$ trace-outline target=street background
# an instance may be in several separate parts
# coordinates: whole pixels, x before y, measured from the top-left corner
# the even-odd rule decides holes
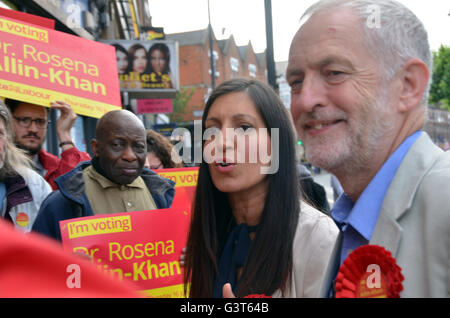
[[[316,182],[323,186],[325,189],[330,208],[332,208],[334,203],[333,192],[330,182],[331,177],[330,173],[322,169],[320,173],[316,173],[312,172],[313,177],[315,182]]]

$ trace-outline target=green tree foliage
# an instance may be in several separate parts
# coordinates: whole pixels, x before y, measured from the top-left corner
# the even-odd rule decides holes
[[[170,119],[171,122],[182,122],[186,111],[186,108],[191,98],[195,92],[196,88],[183,88],[178,91],[174,100],[173,101],[173,111],[172,113],[168,115]]]
[[[429,102],[433,104],[438,102],[442,103],[441,108],[450,110],[450,47],[444,46],[442,45],[438,52],[433,52],[434,59],[433,66],[433,71],[432,84],[430,90]]]

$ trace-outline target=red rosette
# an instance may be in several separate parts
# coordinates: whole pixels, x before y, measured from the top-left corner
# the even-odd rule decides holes
[[[382,247],[377,245],[363,245],[352,252],[346,259],[341,266],[338,273],[336,281],[336,298],[399,298],[403,287],[402,282],[404,278],[399,267],[389,251]]]
[[[272,298],[272,296],[270,296],[263,294],[251,294],[243,297],[244,298]]]

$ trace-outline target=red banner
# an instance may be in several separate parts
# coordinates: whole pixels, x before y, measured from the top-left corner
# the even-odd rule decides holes
[[[12,10],[3,8],[0,8],[0,16],[8,17],[17,20],[43,27],[51,29],[54,29],[55,24],[55,20],[46,18],[39,16],[19,11]]]
[[[101,215],[66,220],[60,222],[62,238],[64,249],[74,252],[83,253],[90,256],[93,263],[100,269],[119,279],[126,279],[134,283],[137,289],[143,292],[145,296],[162,298],[171,297],[183,297],[183,270],[179,262],[181,251],[186,245],[187,235],[189,224],[189,213],[180,209],[155,210]]]
[[[33,24],[0,16],[0,96],[7,97],[31,103],[49,107],[52,101],[61,100],[71,105],[76,113],[98,118],[108,111],[121,108],[120,91],[115,59],[115,50],[111,46],[35,25]]]
[[[194,200],[195,192],[196,187],[198,178],[198,167],[191,167],[187,168],[183,168],[161,169],[155,171],[159,175],[175,182],[175,196],[172,204],[172,208],[179,208],[185,211],[190,213],[193,200]]]
[[[175,182],[175,195],[171,209],[109,214],[65,220],[60,222],[61,233],[64,249],[90,256],[92,261],[99,269],[107,272],[121,279],[126,279],[135,283],[137,289],[143,291],[145,295],[152,297],[183,297],[183,273],[179,263],[182,248],[186,245],[192,203],[194,198],[198,175],[198,166],[188,168],[162,169],[154,171],[160,175]]]

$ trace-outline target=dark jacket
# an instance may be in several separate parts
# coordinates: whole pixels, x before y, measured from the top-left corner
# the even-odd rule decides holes
[[[302,164],[297,165],[298,175],[304,200],[317,209],[327,214],[331,213],[330,212],[330,207],[327,199],[326,192],[323,186],[314,181],[313,177],[308,169]]]
[[[59,221],[69,219],[89,216],[93,216],[94,214],[84,190],[85,184],[82,171],[86,168],[91,165],[90,161],[86,161],[80,163],[71,171],[57,178],[55,181],[60,189],[51,193],[42,204],[33,227],[33,230],[61,241],[61,235],[59,225]],[[158,209],[170,208],[175,193],[174,182],[161,177],[154,172],[148,169],[144,169],[141,176],[150,192]]]

